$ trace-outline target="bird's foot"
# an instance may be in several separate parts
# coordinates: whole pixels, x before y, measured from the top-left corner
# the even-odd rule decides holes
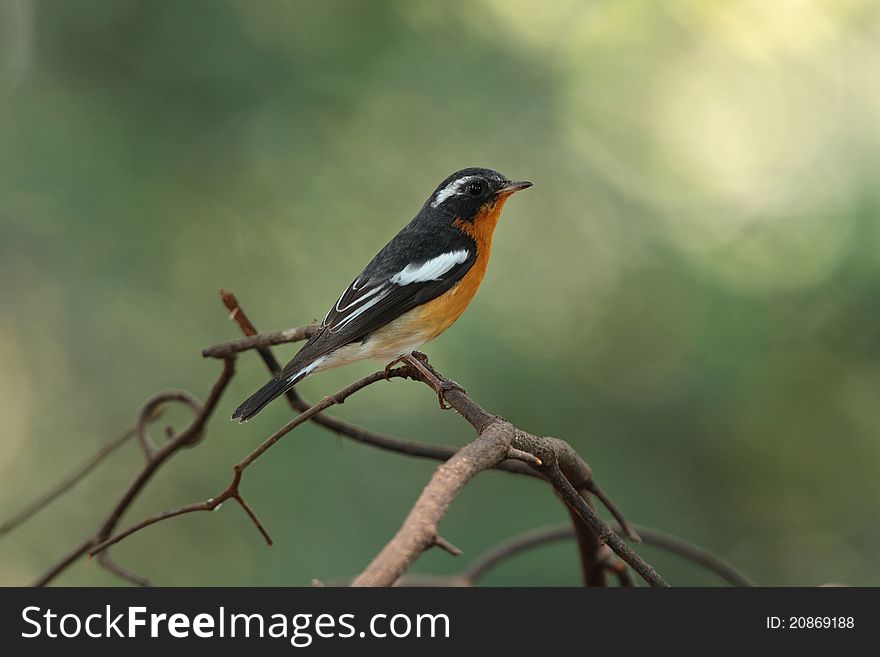
[[[414,351],[410,354],[421,361],[426,365],[428,365],[428,356],[424,352],[418,351]]]
[[[393,367],[399,363],[407,361],[405,356],[401,356],[392,361],[385,366],[384,371],[384,378],[389,381],[391,377],[391,371]]]
[[[458,391],[464,394],[467,393],[466,389],[456,382],[450,379],[442,378],[439,388],[435,387],[435,391],[437,392],[438,400],[441,410],[447,410],[453,408],[445,399],[445,393],[449,391]]]
[[[438,396],[439,405],[441,409],[446,410],[452,408],[446,401],[444,393],[455,390],[465,393],[467,392],[461,385],[454,381],[443,376],[432,367],[428,362],[428,356],[421,352],[415,351],[410,354],[406,354],[391,364],[401,361],[407,362],[420,372],[424,381],[430,385],[434,389]]]

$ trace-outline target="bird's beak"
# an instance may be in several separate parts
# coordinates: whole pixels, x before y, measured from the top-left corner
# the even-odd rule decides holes
[[[503,187],[498,190],[497,194],[500,196],[505,197],[518,191],[531,187],[533,184],[531,181],[513,181],[509,182]]]

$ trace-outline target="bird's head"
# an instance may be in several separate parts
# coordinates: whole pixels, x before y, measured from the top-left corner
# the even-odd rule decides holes
[[[462,230],[493,230],[500,214],[501,209],[509,196],[517,191],[530,187],[532,183],[528,181],[512,181],[499,172],[484,168],[467,168],[454,173],[441,182],[426,203],[426,208],[434,214],[452,219],[462,224]]]

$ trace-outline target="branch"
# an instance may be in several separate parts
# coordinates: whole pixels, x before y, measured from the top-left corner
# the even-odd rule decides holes
[[[454,458],[454,450],[405,441],[380,434],[320,414],[313,417],[314,421],[356,440],[394,451],[447,461]],[[552,440],[567,474],[581,491],[594,493],[606,506],[631,537],[638,538],[616,506],[593,480],[590,469],[569,445],[563,441]],[[588,523],[577,522],[580,549],[585,582],[593,585],[604,583],[604,566],[597,557],[602,540]],[[221,298],[243,332],[253,340],[250,347],[258,350],[262,359],[272,373],[278,373],[280,366],[265,341],[259,341],[256,329],[232,293],[221,289]],[[541,468],[534,467],[539,459],[509,442],[504,452],[505,458],[483,464],[480,469],[500,468],[534,476],[543,474]],[[488,413],[460,390],[452,390],[447,393],[448,402],[479,432],[496,418]],[[627,554],[627,558],[641,569],[643,574],[656,584],[663,582],[659,576],[625,545],[621,544],[616,548]],[[286,395],[292,408],[302,411],[308,405],[293,388]],[[420,545],[422,551],[433,545],[436,534],[435,526],[433,535],[420,535],[412,545]],[[405,558],[404,570],[419,554],[408,554]],[[582,520],[576,509],[569,504],[574,517]],[[588,496],[582,495],[581,503],[589,507]],[[202,352],[208,355],[216,351],[213,347]],[[601,523],[595,513],[591,509],[591,517]],[[416,372],[413,378],[422,379]]]
[[[756,583],[725,560],[702,547],[679,537],[650,528],[638,525],[638,530],[645,544],[651,545],[676,555],[694,564],[702,567],[712,572],[733,586],[740,587],[755,587]]]
[[[147,432],[147,424],[153,421],[158,411],[169,402],[179,402],[188,406],[195,416],[199,415],[201,408],[200,402],[192,395],[185,391],[178,390],[164,392],[153,396],[144,403],[135,424],[135,432],[146,460],[150,460],[158,450],[154,442]]]
[[[593,510],[562,471],[560,462],[565,465],[576,484],[583,488],[587,486],[585,478],[592,477],[588,467],[565,442],[554,438],[541,438],[524,432],[503,419],[490,415],[460,389],[452,389],[445,394],[446,401],[474,427],[478,434],[475,440],[464,447],[446,463],[439,467],[394,537],[353,582],[353,586],[391,586],[421,554],[433,544],[439,522],[459,490],[479,472],[494,467],[509,454],[511,448],[532,454],[542,463],[534,469],[544,474],[567,505],[596,537],[599,543],[605,543],[652,586],[668,586],[649,564],[627,546]]]
[[[334,405],[344,403],[347,398],[366,387],[389,378],[411,376],[408,365],[391,370],[386,377],[385,371],[379,371],[361,379],[303,411],[266,439],[255,449],[233,467],[233,476],[228,487],[212,498],[152,516],[111,537],[106,536],[89,549],[89,555],[98,554],[120,541],[145,528],[159,522],[190,513],[215,510],[228,499],[235,499],[248,514],[270,546],[272,542],[268,534],[253,512],[242,499],[239,488],[245,470],[278,441],[294,429],[314,417],[322,411]]]
[[[596,536],[599,542],[607,544],[614,552],[629,565],[647,582],[653,586],[667,586],[665,580],[646,562],[627,545],[611,529],[595,512],[587,503],[572,483],[561,469],[554,443],[557,439],[540,438],[521,432],[514,438],[513,443],[517,448],[532,452],[542,460],[544,464],[538,469],[547,475],[556,492],[560,495],[570,509],[574,511]]]
[[[235,372],[234,358],[226,358],[222,370],[214,384],[204,405],[200,405],[190,424],[178,434],[172,436],[160,448],[150,449],[151,445],[142,440],[142,445],[148,444],[145,464],[94,533],[85,539],[46,571],[34,582],[35,587],[48,584],[94,546],[103,542],[110,536],[121,518],[155,473],[169,458],[183,448],[194,444],[200,440],[207,422],[213,413],[222,394]],[[149,582],[115,564],[108,556],[98,560],[99,565],[113,573],[141,585],[147,585]],[[139,418],[145,417],[148,406],[152,405],[155,410],[162,403],[154,396],[145,406],[139,414]],[[175,399],[179,392],[167,393],[166,401]]]
[[[458,451],[448,448],[406,441],[369,430],[326,415],[322,412],[372,383],[392,377],[409,378],[429,383],[418,369],[409,365],[393,369],[388,378],[383,371],[364,378],[311,406],[294,389],[287,393],[288,402],[299,414],[233,467],[232,482],[215,498],[158,514],[113,536],[118,521],[158,468],[179,449],[197,442],[222,393],[234,373],[235,355],[246,350],[256,349],[272,372],[280,368],[269,346],[305,339],[314,333],[314,325],[259,335],[231,294],[223,290],[223,300],[246,335],[243,339],[217,344],[202,351],[205,356],[224,359],[224,368],[203,407],[189,394],[178,390],[158,395],[145,402],[134,429],[147,462],[94,535],[83,541],[36,582],[44,585],[87,552],[98,556],[98,562],[106,569],[137,584],[145,585],[149,582],[113,562],[105,550],[112,545],[149,525],[179,515],[216,509],[224,500],[233,499],[241,506],[270,545],[271,539],[255,514],[241,496],[239,488],[244,470],[287,433],[309,420],[361,442],[405,454],[444,461],[424,491],[399,532],[354,584],[392,584],[422,552],[436,545],[455,553],[457,549],[437,534],[437,525],[458,492],[473,476],[486,469],[498,468],[548,481],[568,507],[575,522],[585,579],[592,584],[604,583],[606,569],[624,578],[627,569],[614,570],[615,564],[608,557],[604,542],[652,585],[666,585],[655,571],[625,545],[595,513],[588,493],[592,493],[606,505],[630,537],[638,538],[617,508],[593,480],[589,467],[565,441],[534,436],[485,411],[461,390],[449,390],[445,399],[476,429],[478,438]],[[158,448],[146,430],[147,422],[162,405],[172,401],[187,404],[196,415],[188,427]],[[425,366],[433,373],[439,375],[425,362]]]
[[[224,366],[204,405],[186,391],[171,391],[156,395],[143,404],[134,428],[101,448],[86,464],[0,527],[1,537],[77,483],[111,452],[135,434],[146,459],[142,469],[92,536],[88,537],[44,573],[35,583],[46,584],[86,553],[92,554],[104,569],[138,585],[149,585],[149,581],[112,561],[108,548],[139,530],[166,519],[198,511],[216,510],[226,499],[236,500],[269,544],[273,541],[239,491],[244,471],[283,436],[308,420],[354,440],[407,455],[445,461],[437,470],[393,539],[386,545],[353,585],[386,585],[415,581],[413,576],[400,577],[423,552],[435,546],[457,556],[461,551],[438,534],[437,526],[460,490],[479,472],[495,468],[548,481],[565,504],[574,521],[573,526],[545,528],[516,538],[489,551],[462,573],[451,578],[433,578],[429,581],[473,585],[484,573],[508,557],[540,544],[576,536],[586,584],[604,586],[606,574],[613,574],[623,586],[635,585],[627,567],[612,556],[616,554],[653,586],[667,585],[657,572],[622,541],[619,533],[640,541],[638,534],[593,478],[590,468],[567,442],[555,438],[535,436],[484,410],[460,388],[445,392],[446,401],[476,429],[477,438],[459,450],[399,439],[328,416],[323,412],[366,387],[386,378],[408,378],[430,383],[418,369],[409,365],[391,370],[390,377],[379,371],[312,405],[305,401],[294,388],[286,393],[289,404],[300,413],[234,466],[231,484],[215,498],[155,515],[113,536],[113,532],[128,508],[157,470],[178,450],[197,443],[235,371],[236,354],[256,349],[271,373],[281,370],[270,346],[309,338],[317,328],[313,324],[260,335],[231,293],[224,290],[221,297],[246,337],[205,348],[203,356],[224,360]],[[752,585],[751,581],[718,557],[679,538],[641,527],[646,542],[680,555],[716,573],[734,585]],[[169,402],[185,403],[195,415],[189,426],[157,447],[146,428]],[[616,533],[595,513],[590,494],[601,501],[621,525]],[[444,379],[425,360],[424,366],[440,379]]]
[[[437,526],[454,498],[464,485],[480,472],[501,462],[507,455],[510,445],[506,432],[499,421],[485,426],[478,438],[464,447],[445,463],[439,466],[408,515],[401,529],[374,559],[363,573],[353,581],[353,586],[390,586],[400,578],[417,557],[433,545],[438,534]]]
[[[608,573],[613,575],[617,578],[619,586],[628,588],[638,586],[626,564],[622,561],[616,558],[613,553],[607,545],[602,545],[597,560]]]
[[[552,543],[576,538],[575,529],[568,523],[542,527],[518,534],[483,552],[461,571],[447,576],[428,575],[419,573],[407,573],[395,582],[394,586],[413,587],[474,587],[490,572],[503,563],[523,553]],[[705,549],[685,540],[648,527],[636,526],[644,543],[676,555],[697,566],[706,569],[733,586],[740,587],[757,586],[752,580],[721,558]],[[623,563],[613,558],[613,554],[607,546],[603,546],[602,553],[608,572],[616,576],[622,586],[634,586],[629,570]],[[314,580],[313,584],[323,586],[349,586],[353,578],[343,578],[323,581]],[[623,535],[622,527],[616,526],[614,532]]]
[[[518,535],[484,552],[459,574],[451,576],[455,579],[460,579],[471,585],[475,584],[489,572],[505,561],[526,551],[561,540],[568,540],[576,536],[573,527],[568,524],[559,524],[536,529]],[[667,534],[651,528],[639,525],[637,530],[644,544],[653,546],[676,555],[715,574],[728,583],[737,587],[749,587],[756,586],[754,582],[723,559],[705,549],[684,539]],[[614,527],[616,533],[623,534],[622,527]]]
[[[607,586],[606,572],[609,568],[608,549],[594,531],[579,519],[578,514],[566,505],[572,523],[572,527],[577,543],[583,585],[589,587],[603,587]],[[595,506],[587,495],[581,494],[582,500],[595,512]],[[557,496],[564,502],[563,497]]]
[[[215,344],[202,350],[203,357],[222,359],[231,357],[241,352],[254,349],[260,349],[275,345],[300,341],[310,338],[318,329],[318,325],[308,325],[267,333],[258,334],[236,340]]]
[[[108,456],[119,447],[129,440],[135,433],[134,428],[130,428],[101,447],[89,460],[66,477],[50,490],[31,502],[15,515],[0,525],[0,537],[4,536],[25,522],[63,494],[72,488],[84,478],[93,470]]]
[[[471,584],[475,584],[489,572],[503,562],[519,554],[543,545],[562,540],[568,540],[575,537],[575,532],[571,524],[555,525],[528,531],[513,537],[488,550],[479,556],[463,571],[457,576],[462,578]]]

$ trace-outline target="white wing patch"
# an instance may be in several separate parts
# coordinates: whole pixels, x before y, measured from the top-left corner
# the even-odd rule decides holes
[[[480,179],[480,176],[468,176],[456,180],[450,183],[437,193],[435,200],[430,204],[435,208],[449,197],[460,193],[464,186],[471,181],[475,179]]]
[[[469,255],[469,251],[464,249],[445,253],[421,263],[410,263],[402,270],[390,278],[390,282],[402,286],[408,285],[413,283],[437,280],[455,266],[466,261]]]
[[[343,299],[349,290],[341,296],[324,318],[323,325],[332,333],[337,333],[387,297],[392,291],[391,285],[404,286],[438,280],[457,265],[465,262],[470,254],[466,248],[454,251],[447,252],[423,262],[411,263],[390,278],[387,282],[378,284],[343,305]],[[364,287],[366,282],[358,279],[349,288],[356,291]],[[306,375],[312,371],[307,368],[294,376]],[[336,313],[330,326],[327,322],[334,310]]]

